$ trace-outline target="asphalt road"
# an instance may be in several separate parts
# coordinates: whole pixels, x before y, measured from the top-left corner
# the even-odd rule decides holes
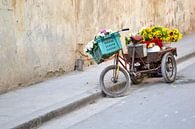
[[[74,112],[70,114],[59,118],[49,122],[40,127],[41,129],[45,128],[50,129],[66,129],[64,128],[73,129],[195,129],[195,59],[179,65],[179,71],[176,82],[172,84],[166,84],[160,79],[156,79],[144,82],[146,83],[138,88],[125,97],[112,99],[110,98],[105,98],[94,103],[80,110]]]

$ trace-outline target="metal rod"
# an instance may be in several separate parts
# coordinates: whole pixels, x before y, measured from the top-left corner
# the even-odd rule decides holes
[[[140,73],[144,73],[154,71],[158,70],[161,66],[158,66],[157,68],[146,70],[139,71]]]
[[[133,44],[133,51],[132,62],[131,67],[131,71],[132,73],[134,69],[134,65],[135,53],[135,44]]]

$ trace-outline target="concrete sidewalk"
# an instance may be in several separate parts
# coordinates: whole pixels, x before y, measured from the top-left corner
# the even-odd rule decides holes
[[[64,114],[74,110],[85,104],[89,103],[95,99],[101,97],[101,92],[99,86],[99,77],[101,72],[105,67],[111,63],[110,61],[101,64],[92,66],[88,68],[83,72],[72,72],[60,77],[54,78],[50,80],[21,89],[9,92],[5,94],[0,95],[0,126],[2,129],[17,128],[29,128],[38,126],[42,123],[62,114]],[[172,44],[173,47],[177,47],[178,51],[178,55],[177,59],[179,62],[190,56],[195,54],[195,34],[191,35],[185,36],[185,38],[177,43]]]

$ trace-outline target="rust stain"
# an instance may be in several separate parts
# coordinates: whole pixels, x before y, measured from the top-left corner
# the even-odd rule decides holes
[[[16,8],[16,0],[12,0],[12,6],[15,10]]]
[[[14,10],[14,14],[16,19],[17,30],[20,32],[23,32],[25,30],[24,25],[24,5],[25,1],[23,0],[14,0],[10,1],[13,2],[11,4]]]

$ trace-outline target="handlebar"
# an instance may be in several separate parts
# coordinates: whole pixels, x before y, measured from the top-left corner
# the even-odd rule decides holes
[[[121,31],[129,31],[131,29],[128,28],[124,28],[126,29],[122,29]]]
[[[123,29],[122,29],[116,32],[128,31],[131,30],[129,28],[125,28]]]

